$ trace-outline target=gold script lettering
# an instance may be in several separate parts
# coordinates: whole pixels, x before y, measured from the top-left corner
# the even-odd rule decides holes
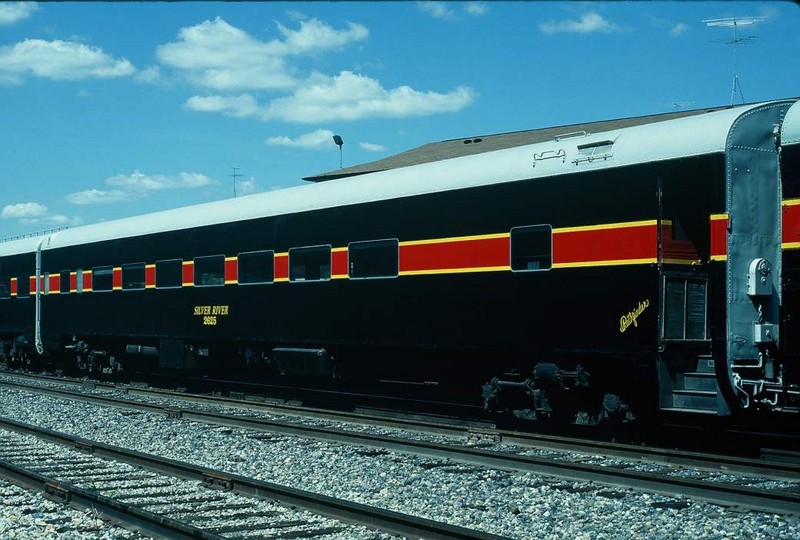
[[[624,315],[620,319],[620,333],[624,332],[632,325],[638,328],[638,318],[650,304],[649,299],[644,300],[639,302],[638,306],[633,310]]]

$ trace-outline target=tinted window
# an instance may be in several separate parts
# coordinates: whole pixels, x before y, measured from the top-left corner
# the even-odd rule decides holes
[[[70,293],[70,288],[71,274],[69,270],[64,270],[60,272],[60,293]]]
[[[131,264],[126,264],[122,266],[122,286],[123,290],[130,290],[145,289],[145,263],[133,263]]]
[[[0,299],[10,298],[10,279],[4,277],[0,279]]]
[[[252,252],[242,253],[238,255],[238,283],[243,284],[273,283],[274,278],[274,253],[271,251],[258,251]]]
[[[551,269],[552,263],[552,229],[550,225],[533,225],[535,226],[516,227],[512,229],[510,234],[511,254],[511,268],[515,271],[538,271]]]
[[[182,286],[182,271],[183,265],[181,259],[161,260],[155,263],[155,272],[156,288],[176,288]]]
[[[30,294],[30,279],[27,277],[17,277],[17,297],[28,297]]]
[[[354,242],[349,245],[348,252],[349,268],[348,272],[350,279],[388,277],[396,277],[398,273],[398,242],[395,238],[391,240],[383,240],[359,242]]]
[[[194,285],[202,287],[205,286],[220,286],[224,285],[224,275],[225,257],[222,255],[215,255],[217,256],[198,257],[194,259]]]
[[[293,248],[289,250],[289,265],[290,281],[308,281],[329,280],[331,271],[331,248],[328,244],[327,246],[318,246],[298,248]]]
[[[111,291],[113,287],[113,266],[104,266],[102,267],[96,267],[92,269],[92,291]]]

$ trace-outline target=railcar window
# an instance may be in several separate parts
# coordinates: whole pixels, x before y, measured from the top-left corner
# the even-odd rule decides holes
[[[274,280],[274,251],[257,251],[253,252],[240,253],[237,258],[238,260],[238,282],[241,284],[259,284],[272,283]]]
[[[299,281],[312,281],[329,280],[331,273],[331,245],[319,246],[296,248],[289,249],[289,265],[290,281],[294,282]]]
[[[30,287],[30,278],[26,276],[20,276],[17,280],[17,297],[22,298],[29,297],[31,292]]]
[[[5,299],[10,298],[10,279],[3,277],[0,281],[0,299]]]
[[[122,290],[139,290],[145,288],[145,263],[134,263],[122,265]]]
[[[664,285],[664,338],[672,340],[703,340],[707,338],[707,312],[706,281],[701,279],[692,279],[676,277],[666,277]]]
[[[578,151],[578,157],[574,162],[576,163],[584,161],[592,161],[596,159],[606,159],[612,156],[613,141],[602,141],[584,145],[580,145],[577,147]]]
[[[92,291],[96,292],[99,291],[111,291],[113,288],[113,266],[103,266],[101,267],[94,267],[92,270]]]
[[[510,232],[511,266],[512,271],[538,271],[549,270],[552,265],[552,227],[548,225],[534,225],[512,228]]]
[[[76,289],[77,293],[82,293],[83,291],[83,271],[80,267],[76,271]]]
[[[349,268],[348,272],[351,279],[375,278],[383,278],[396,277],[398,273],[399,248],[397,238],[396,239],[382,240],[349,243],[348,252]]]
[[[224,285],[224,273],[225,259],[224,255],[216,255],[212,256],[198,257],[194,259],[194,285],[199,287],[210,286],[220,286]]]
[[[183,261],[180,259],[172,259],[170,260],[163,260],[155,262],[155,283],[157,289],[172,288],[178,288],[182,286],[182,273]]]
[[[71,274],[69,270],[63,270],[59,273],[60,279],[59,278],[60,288],[60,293],[65,294],[70,292],[70,280]]]

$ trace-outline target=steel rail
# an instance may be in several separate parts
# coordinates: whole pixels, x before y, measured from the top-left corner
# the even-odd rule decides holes
[[[416,418],[404,419],[357,412],[344,412],[315,409],[214,396],[198,395],[164,390],[126,386],[119,387],[102,383],[103,387],[115,388],[128,394],[177,400],[247,410],[253,410],[364,425],[388,427],[458,437],[483,436],[505,444],[618,458],[702,469],[709,471],[758,476],[783,480],[800,480],[800,465],[795,461],[780,459],[769,460],[710,454],[665,448],[647,447],[604,441],[579,439],[561,436],[497,429],[492,426],[470,424],[466,425],[449,425],[442,422]],[[95,396],[45,387],[31,386],[0,380],[0,386],[30,390],[57,395],[70,399],[93,400],[103,403],[116,403],[119,407],[136,408],[139,403],[109,397]],[[188,417],[198,413],[185,409],[176,409],[149,404],[142,404],[141,410],[163,413],[169,409],[172,414]],[[213,423],[227,422],[229,417],[212,413],[201,413],[213,419]],[[288,428],[285,434],[309,437],[314,435],[307,432],[299,433]],[[332,440],[324,434],[314,438]],[[194,420],[209,421],[200,417],[192,416]],[[284,423],[275,422],[275,430]],[[244,427],[237,423],[228,426]],[[96,385],[92,382],[87,385],[91,387]]]
[[[768,490],[725,483],[704,482],[700,480],[538,457],[496,452],[429,442],[405,440],[390,437],[241,417],[150,404],[38,387],[23,387],[23,390],[39,391],[65,398],[166,415],[229,427],[235,427],[340,443],[365,446],[492,468],[548,475],[572,481],[594,482],[617,487],[629,488],[673,496],[677,494],[718,504],[783,514],[800,515],[800,494],[777,490]],[[800,481],[800,476],[793,472],[788,479]],[[797,466],[787,465],[791,471]],[[782,468],[787,464],[775,464]]]
[[[49,499],[65,503],[74,508],[81,510],[91,509],[100,513],[102,518],[131,530],[148,534],[156,537],[180,540],[184,539],[221,540],[225,537],[205,531],[171,518],[150,512],[134,505],[122,502],[34,472],[0,459],[0,477],[25,489],[42,493]]]
[[[502,540],[504,537],[388,510],[272,483],[248,478],[243,476],[110,445],[0,417],[0,428],[36,436],[41,439],[77,449],[82,452],[138,466],[180,478],[200,481],[210,487],[228,490],[243,495],[273,500],[339,520],[362,525],[393,534],[436,540]]]

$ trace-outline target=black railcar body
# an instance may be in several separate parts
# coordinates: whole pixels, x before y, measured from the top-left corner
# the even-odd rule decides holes
[[[264,380],[282,376],[318,377],[374,386],[379,381],[438,382],[440,390],[483,398],[488,408],[519,407],[540,418],[558,414],[580,422],[666,410],[726,415],[748,409],[797,412],[800,396],[798,335],[800,255],[800,106],[793,99],[731,108],[597,133],[573,133],[544,142],[67,230],[0,244],[0,353],[15,360],[70,351],[82,367],[110,370],[119,368],[184,369]]]

